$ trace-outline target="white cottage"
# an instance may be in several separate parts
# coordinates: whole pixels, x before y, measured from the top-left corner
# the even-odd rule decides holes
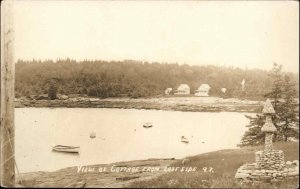
[[[199,88],[195,91],[195,95],[198,96],[209,96],[209,91],[211,87],[207,84],[201,84]]]
[[[172,88],[167,88],[165,91],[165,95],[169,95],[172,90]]]
[[[173,94],[178,95],[189,95],[190,93],[190,87],[186,84],[180,84],[175,93]]]

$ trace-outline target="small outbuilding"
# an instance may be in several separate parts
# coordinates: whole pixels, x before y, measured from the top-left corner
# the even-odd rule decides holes
[[[167,88],[165,91],[165,95],[170,95],[170,94],[172,90],[172,88]]]
[[[221,88],[221,92],[225,94],[227,90],[226,88]]]

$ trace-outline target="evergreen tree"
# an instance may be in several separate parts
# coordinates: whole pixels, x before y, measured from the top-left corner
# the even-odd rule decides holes
[[[48,93],[48,97],[52,100],[57,99],[57,88],[53,85],[52,84],[49,88]]]
[[[282,98],[283,92],[283,82],[281,70],[282,69],[282,65],[278,65],[277,63],[274,63],[271,71],[269,74],[273,82],[272,84],[272,88],[270,92],[265,95],[265,97],[269,98],[273,100],[272,103],[274,107],[275,110],[279,108],[277,107],[280,103],[280,99]]]
[[[274,109],[276,113],[273,117],[273,122],[277,129],[274,139],[276,141],[287,141],[288,137],[294,137],[299,138],[299,112],[297,109],[298,105],[295,99],[296,95],[295,85],[290,79],[288,75],[283,76],[281,72],[282,66],[274,63],[273,67],[269,75],[272,79],[273,82],[271,91],[264,96],[271,98]],[[261,131],[261,128],[265,122],[265,116],[257,114],[256,117],[246,116],[250,122],[246,127],[250,128],[244,133],[242,138],[240,146],[258,145],[264,143],[264,135]]]
[[[245,132],[243,138],[242,136],[241,144],[237,145],[240,146],[246,146],[259,145],[264,143],[264,133],[261,132],[261,128],[262,126],[265,122],[265,116],[257,114],[256,117],[246,116],[250,121],[248,125],[245,126],[249,129]]]
[[[289,75],[285,75],[284,79],[282,95],[283,100],[279,102],[279,104],[277,110],[278,112],[276,118],[275,116],[275,120],[277,127],[278,131],[276,134],[276,139],[278,140],[287,141],[288,137],[292,137],[299,138],[299,110],[297,110],[298,106],[298,105],[295,99],[296,95],[295,84],[291,82]]]

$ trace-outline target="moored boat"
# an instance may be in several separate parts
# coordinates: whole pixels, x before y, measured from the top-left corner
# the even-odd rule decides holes
[[[147,122],[143,124],[143,127],[148,128],[152,127],[154,125],[150,122]]]
[[[78,146],[71,146],[59,145],[55,145],[57,146],[53,146],[52,149],[54,151],[62,152],[71,153],[79,153],[79,151],[80,147]]]
[[[93,138],[91,139],[96,138],[96,134],[97,133],[93,132],[91,133],[90,134],[90,138]]]
[[[185,143],[189,143],[189,141],[186,137],[182,136],[181,138],[181,142]]]

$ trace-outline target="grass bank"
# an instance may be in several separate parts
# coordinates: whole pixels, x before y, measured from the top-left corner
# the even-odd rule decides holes
[[[116,163],[104,165],[96,165],[86,166],[96,171],[82,171],[78,172],[78,167],[71,167],[52,172],[43,172],[25,173],[17,176],[18,183],[28,187],[119,187],[142,188],[252,188],[298,188],[299,183],[298,179],[285,181],[281,183],[275,183],[263,185],[240,185],[235,182],[234,176],[238,168],[245,163],[254,163],[254,152],[263,148],[263,146],[247,147],[236,149],[221,150],[202,154],[185,158],[189,160],[183,163],[183,159],[154,159],[133,161]],[[299,143],[293,142],[287,142],[285,143],[275,143],[273,148],[283,150],[285,154],[285,161],[299,160]],[[114,170],[118,167],[125,169],[125,170],[132,167],[139,168],[138,171],[131,172],[123,171],[118,172],[111,170],[113,164]],[[96,170],[107,166],[107,171],[100,172]],[[159,168],[159,171],[152,171],[148,168]],[[178,171],[174,171],[176,167],[179,167]],[[194,170],[189,169],[197,167]]]
[[[130,184],[129,187],[148,188],[194,188],[266,188],[299,188],[299,183],[298,179],[289,180],[279,183],[252,185],[241,185],[235,181],[234,177],[237,170],[240,166],[246,163],[251,163],[255,162],[255,157],[254,152],[263,149],[262,145],[257,147],[246,147],[238,149],[228,150],[224,150],[202,154],[196,156],[188,157],[189,161],[185,162],[184,166],[189,167],[197,167],[196,172],[181,172],[179,171],[167,173],[153,179],[142,181],[136,181]],[[299,143],[293,142],[287,142],[285,143],[275,143],[273,148],[283,150],[285,155],[285,161],[299,160]],[[179,167],[182,166],[182,161],[178,161],[169,166]],[[208,171],[211,169],[212,167],[212,171]]]

